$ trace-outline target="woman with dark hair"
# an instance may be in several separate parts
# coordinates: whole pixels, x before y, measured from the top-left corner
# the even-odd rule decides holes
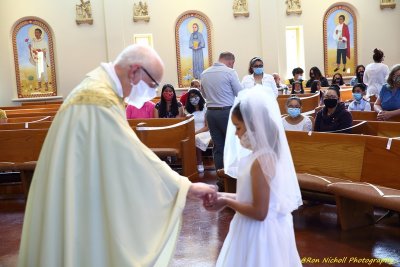
[[[184,116],[182,104],[179,102],[177,100],[176,94],[174,88],[171,84],[165,84],[162,88],[161,96],[161,100],[155,105],[154,113],[154,117],[157,118],[171,118],[182,117]]]
[[[364,65],[358,65],[356,68],[356,76],[351,79],[350,84],[351,86],[355,86],[357,84],[362,83],[363,85],[364,81],[363,77],[364,75],[365,69]]]
[[[377,119],[380,120],[387,120],[395,116],[400,116],[400,64],[393,66],[393,67],[388,76],[387,80],[387,84],[383,85],[379,95],[374,105],[374,111],[378,112]]]
[[[272,92],[277,98],[278,94],[278,90],[276,86],[275,81],[272,75],[264,73],[264,67],[262,59],[258,57],[255,57],[250,60],[249,67],[248,72],[249,70],[249,75],[244,76],[242,80],[242,86],[244,89],[249,88],[253,88],[256,84],[260,84],[264,86],[272,89]]]
[[[321,87],[321,82],[318,80],[314,80],[311,85],[310,93],[311,91],[311,93],[315,93],[319,91],[320,91]]]
[[[340,86],[344,85],[344,83],[342,75],[339,73],[335,73],[333,76],[332,80],[331,85],[336,85]]]
[[[329,87],[329,83],[327,79],[324,77],[323,77],[321,72],[318,67],[315,66],[311,68],[309,74],[310,80],[307,81],[306,86],[307,88],[311,87],[313,81],[320,81],[322,87]]]
[[[371,63],[366,66],[364,74],[363,81],[367,86],[367,96],[374,95],[378,96],[382,87],[386,82],[386,78],[389,73],[389,67],[385,64],[382,63],[384,59],[384,52],[376,48],[375,47],[373,57],[374,63]]]
[[[344,103],[339,102],[340,96],[340,87],[337,85],[331,85],[326,91],[324,95],[324,107],[317,113],[315,121],[314,131],[323,132],[330,132],[337,131],[343,133],[349,133],[352,131],[350,129],[346,129],[352,126],[352,116],[350,112],[346,110]]]
[[[206,151],[210,142],[211,138],[207,123],[206,116],[205,100],[201,93],[198,89],[190,89],[188,93],[188,100],[185,107],[186,111],[194,116],[195,128],[195,140],[196,148],[197,164],[197,168],[200,173],[204,172],[204,166],[202,160],[202,151]]]

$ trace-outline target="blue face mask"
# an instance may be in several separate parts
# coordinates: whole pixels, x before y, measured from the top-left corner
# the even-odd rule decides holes
[[[263,74],[263,67],[258,67],[260,68],[253,68],[254,74],[259,75]]]
[[[290,117],[295,118],[300,115],[301,111],[301,109],[299,108],[288,108],[287,110]]]
[[[360,93],[353,93],[353,96],[356,101],[360,101],[362,98],[362,94]]]

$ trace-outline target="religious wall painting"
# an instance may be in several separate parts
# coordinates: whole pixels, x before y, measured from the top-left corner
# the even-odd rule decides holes
[[[386,8],[390,8],[394,9],[396,5],[396,0],[380,0],[380,8],[382,9]]]
[[[36,97],[57,96],[57,91],[54,52],[53,35],[50,27],[46,22],[39,18],[35,17],[25,17],[15,23],[12,30],[12,43],[13,47],[15,68],[18,98],[29,98]]]
[[[143,21],[148,22],[150,19],[148,8],[148,5],[146,1],[141,1],[141,0],[136,3],[134,3],[133,12],[133,20],[134,22]]]
[[[179,87],[190,87],[190,82],[194,79],[199,79],[202,72],[212,64],[211,30],[209,20],[203,14],[193,11],[185,13],[178,18],[175,28],[176,51],[177,59],[177,70]]]
[[[76,4],[76,22],[78,25],[83,24],[88,24],[93,25],[92,10],[91,4],[89,0],[88,1],[80,0],[80,4]]]
[[[343,5],[336,5],[327,10],[325,14],[323,23],[324,49],[324,69],[326,77],[332,77],[337,72],[341,74],[345,77],[355,76],[355,69],[357,65],[357,22],[355,14],[350,7]]]
[[[244,16],[245,17],[249,17],[248,1],[246,0],[234,0],[233,3],[233,13],[234,17]]]
[[[300,14],[302,13],[301,0],[286,0],[286,13],[287,15],[294,14]]]

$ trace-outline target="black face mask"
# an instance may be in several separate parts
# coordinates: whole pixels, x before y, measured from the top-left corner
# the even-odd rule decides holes
[[[342,79],[335,79],[336,84],[340,84],[341,80]]]
[[[334,108],[337,104],[338,103],[338,99],[324,99],[324,103],[327,108]]]

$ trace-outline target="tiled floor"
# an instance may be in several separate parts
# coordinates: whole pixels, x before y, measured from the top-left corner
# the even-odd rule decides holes
[[[314,205],[309,204],[302,207],[294,213],[294,223],[298,250],[301,257],[304,261],[304,266],[314,267],[323,266],[400,266],[400,221],[398,215],[385,219],[376,225],[346,232],[340,230],[336,222],[335,205]],[[203,209],[200,202],[193,200],[188,200],[183,216],[183,223],[175,254],[169,266],[190,266],[197,267],[214,266],[224,239],[229,229],[229,223],[234,213],[227,209],[217,213],[210,213]],[[17,211],[22,208],[19,203],[7,204],[3,203],[0,207],[0,267],[15,266],[23,220],[23,211]],[[209,170],[200,176],[199,180],[209,183],[214,183],[216,179],[215,171]],[[393,265],[381,264],[356,263],[355,260],[364,260],[383,259],[395,261]],[[341,260],[345,263],[333,263]]]

